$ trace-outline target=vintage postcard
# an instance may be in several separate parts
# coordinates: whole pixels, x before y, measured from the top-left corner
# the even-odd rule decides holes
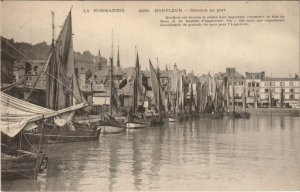
[[[1,161],[1,191],[221,191],[300,190],[300,116],[299,1],[61,1],[1,1]]]

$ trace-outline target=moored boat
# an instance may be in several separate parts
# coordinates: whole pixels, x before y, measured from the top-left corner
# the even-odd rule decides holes
[[[48,159],[45,154],[41,149],[42,145],[41,139],[43,135],[39,137],[40,141],[37,149],[31,146],[33,144],[25,145],[23,143],[26,139],[24,134],[24,130],[28,130],[37,127],[42,130],[44,126],[44,117],[50,117],[59,114],[55,112],[18,99],[1,92],[0,96],[1,100],[1,118],[0,122],[1,138],[1,180],[8,180],[24,178],[36,178],[39,172],[46,168]]]
[[[178,122],[179,120],[173,117],[169,117],[168,120],[170,122]]]
[[[72,126],[68,125],[66,125],[62,127],[56,126],[55,124],[45,123],[45,125],[43,131],[43,138],[42,140],[44,144],[64,143],[73,142],[88,141],[97,140],[99,139],[100,131],[100,127],[98,124],[94,123],[76,123],[74,121]],[[39,139],[41,135],[41,133],[35,131],[35,130],[31,130],[25,132],[27,138],[29,142],[35,144],[39,142]]]
[[[125,123],[127,124],[126,125],[127,129],[138,129],[145,128],[146,127],[146,123],[133,121],[129,121]]]
[[[81,92],[78,83],[77,75],[75,74],[73,42],[72,33],[72,24],[71,11],[70,11],[63,25],[56,41],[53,39],[52,48],[43,67],[35,81],[27,98],[29,98],[43,72],[46,77],[46,106],[49,110],[57,112],[62,115],[50,119],[46,122],[42,133],[40,129],[37,129],[25,132],[25,135],[29,138],[30,142],[37,143],[41,135],[44,135],[43,139],[43,143],[68,142],[95,140],[99,139],[99,130],[96,123],[88,122],[77,122],[73,121],[74,116],[76,116],[75,111],[86,107],[88,104]]]
[[[4,144],[1,144],[1,180],[10,180],[21,179],[36,178],[40,172],[47,168],[48,160],[44,152],[40,151],[38,153],[34,153],[29,151],[22,150],[18,150],[14,148],[8,146]]]
[[[102,121],[100,127],[99,125],[100,131],[100,133],[103,134],[113,134],[123,132],[126,130],[126,123],[122,122],[112,119],[107,119]]]
[[[200,115],[197,117],[201,118],[207,118],[218,119],[223,118],[223,114],[219,113],[212,114],[206,113],[202,113],[204,114],[198,114]]]

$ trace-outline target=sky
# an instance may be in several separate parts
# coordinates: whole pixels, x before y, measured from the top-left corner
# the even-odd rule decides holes
[[[87,50],[96,55],[100,49],[102,56],[107,57],[111,56],[111,46],[113,41],[114,47],[113,51],[116,58],[117,47],[119,43],[121,66],[126,67],[134,66],[136,54],[135,46],[138,50],[142,69],[149,69],[148,59],[164,70],[166,65],[173,67],[175,62],[180,69],[186,69],[188,73],[192,71],[196,74],[225,72],[226,67],[235,67],[239,73],[265,71],[267,76],[280,77],[285,77],[299,73],[299,5],[297,1],[255,1],[221,2],[207,1],[175,2],[157,1],[137,2],[131,1],[119,2],[67,1],[63,2],[51,1],[34,2],[26,1],[1,1],[1,35],[8,39],[13,38],[16,42],[39,43],[44,41],[50,44],[52,36],[51,25],[51,11],[55,12],[56,37],[69,11],[72,7],[73,40],[74,50],[82,52]],[[277,23],[253,23],[248,26],[228,27],[160,27],[159,22],[167,16],[202,16],[206,15],[229,16],[252,15],[285,15],[285,22]],[[203,9],[225,9],[224,13],[155,13],[154,9],[162,8]],[[125,13],[105,13],[93,12],[93,9],[100,9],[107,8],[124,9]],[[138,9],[150,9],[150,13],[139,13]]]

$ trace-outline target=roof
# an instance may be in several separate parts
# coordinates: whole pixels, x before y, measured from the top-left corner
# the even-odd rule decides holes
[[[163,78],[168,78],[169,76],[169,71],[163,70],[165,71],[160,71],[160,77]],[[150,71],[146,70],[148,71],[143,71],[141,72],[145,74],[144,75],[148,78],[150,78]]]

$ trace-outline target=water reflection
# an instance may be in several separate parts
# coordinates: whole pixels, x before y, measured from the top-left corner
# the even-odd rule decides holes
[[[7,190],[29,191],[33,190],[38,191],[72,191],[76,190],[89,191],[142,190],[279,190],[289,190],[300,189],[300,139],[300,117],[276,117],[252,117],[248,119],[201,119],[190,121],[171,123],[167,126],[134,130],[122,134],[101,136],[100,141],[50,145],[46,149],[50,163],[47,171],[35,180],[21,180],[2,183],[2,189]]]

